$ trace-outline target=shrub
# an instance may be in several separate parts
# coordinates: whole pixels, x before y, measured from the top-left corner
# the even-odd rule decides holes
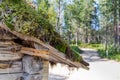
[[[120,53],[119,49],[114,47],[115,46],[111,46],[109,47],[108,48],[108,56],[106,55],[106,51],[103,49],[98,49],[98,52],[101,57],[115,60],[120,61]]]

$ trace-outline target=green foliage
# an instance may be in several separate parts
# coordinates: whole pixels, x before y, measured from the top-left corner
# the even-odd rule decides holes
[[[8,21],[5,21],[5,23],[7,26],[8,27],[12,30],[14,30],[14,26]]]
[[[55,27],[56,25],[56,20],[57,14],[54,9],[54,5],[52,4],[55,4],[51,2],[50,4],[49,0],[35,0],[37,1],[37,5],[38,9],[37,7],[39,13],[41,13],[41,9],[43,13],[46,17],[49,22],[50,24],[51,22],[51,25]]]
[[[72,45],[76,45],[76,42],[74,41],[70,41],[71,46]],[[80,41],[78,41],[77,44],[79,45],[84,44]]]
[[[75,60],[76,61],[81,61],[82,57],[80,57],[80,53],[82,53],[82,49],[81,51],[80,48],[77,46],[71,46],[72,51],[74,52]]]
[[[55,48],[64,53],[65,53],[66,47],[62,45],[56,45],[56,47]]]
[[[78,52],[74,50],[72,50],[74,53],[74,61],[81,61],[82,59],[82,58]]]
[[[117,29],[118,25],[116,24],[119,24],[120,20],[119,17],[120,19],[119,14],[120,16],[120,7],[119,3],[120,5],[120,0],[101,0],[99,1],[100,7],[100,12],[101,18],[100,19],[101,31],[100,29],[101,33],[102,39],[104,42],[105,44],[105,40],[107,45],[105,46],[114,44],[115,46],[119,44],[119,39],[116,38],[120,35],[117,35]]]
[[[54,31],[53,28],[53,27],[49,22],[47,11],[46,13],[45,11],[41,9],[40,8],[39,13],[34,9],[33,10],[32,6],[28,5],[26,2],[22,1],[19,3],[15,3],[7,1],[9,0],[4,0],[6,1],[3,1],[0,8],[3,9],[0,11],[5,13],[3,14],[5,15],[1,16],[3,21],[7,24],[5,25],[10,25],[8,26],[12,25],[15,26],[14,29],[25,34],[33,35],[39,38],[46,35],[51,34],[52,36],[52,32]],[[36,31],[37,29],[41,29],[37,31]]]
[[[102,58],[105,58],[106,56],[106,51],[103,49],[98,49],[97,51]]]
[[[120,50],[119,49],[112,46],[111,45],[108,49],[108,56],[106,55],[106,51],[103,49],[98,49],[98,52],[101,57],[111,59],[118,61],[120,61]]]
[[[112,56],[109,58],[117,61],[120,61],[120,54],[117,54]]]
[[[55,48],[64,53],[65,53],[66,49],[66,47],[69,45],[61,44],[57,44],[55,47]]]
[[[73,40],[75,40],[76,37],[79,42],[79,40],[83,41],[83,40],[87,42],[86,35],[88,39],[90,35],[90,37],[93,37],[95,38],[97,36],[92,36],[93,28],[92,24],[95,24],[91,22],[94,20],[92,19],[96,17],[94,14],[95,9],[95,5],[94,0],[88,0],[90,1],[86,0],[72,0],[72,4],[71,1],[69,5],[68,3],[65,8],[64,15],[65,19],[64,17],[65,21],[65,27],[66,31],[65,32],[67,40],[68,38],[69,43],[72,41],[74,41],[73,43],[76,42],[76,43],[78,42]],[[95,31],[96,33],[98,32],[96,31]]]
[[[78,46],[88,48],[99,49],[103,48],[103,45],[102,44],[94,43],[82,43]]]
[[[82,53],[82,49],[81,51],[80,48],[77,46],[71,46],[71,49],[79,53],[79,54]]]

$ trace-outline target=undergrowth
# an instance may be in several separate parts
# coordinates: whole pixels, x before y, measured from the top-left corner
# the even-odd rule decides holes
[[[107,48],[109,49],[108,50],[102,49],[98,49],[98,51],[99,55],[103,58],[107,58],[113,60],[120,61],[120,50],[117,48],[113,48],[115,47],[111,46]]]

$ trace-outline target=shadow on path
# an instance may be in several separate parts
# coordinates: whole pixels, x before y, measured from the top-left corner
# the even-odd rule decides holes
[[[107,61],[107,59],[102,59],[99,55],[97,51],[93,49],[83,48],[80,49],[84,51],[83,52],[81,55],[85,61],[90,62],[103,61]]]

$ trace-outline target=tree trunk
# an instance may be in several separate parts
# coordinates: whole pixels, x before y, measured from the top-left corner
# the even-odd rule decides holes
[[[85,43],[88,43],[88,34],[87,30],[88,32],[87,27],[85,27],[85,34],[86,32],[85,37]]]
[[[119,47],[120,45],[120,0],[117,1],[119,1],[118,6],[119,4],[119,20],[118,31],[118,37]]]
[[[117,3],[116,0],[114,0],[114,45],[116,48],[117,42],[117,10],[116,12],[117,5],[116,7]]]
[[[78,34],[76,30],[75,41],[76,39],[76,46],[78,46]]]
[[[109,50],[108,49],[107,45],[108,47],[108,39],[107,35],[108,37],[107,33],[108,27],[106,25],[105,36],[105,51]]]
[[[62,35],[62,31],[61,22],[61,0],[58,0],[58,11],[57,22],[56,27],[56,31],[60,33],[60,35]]]

